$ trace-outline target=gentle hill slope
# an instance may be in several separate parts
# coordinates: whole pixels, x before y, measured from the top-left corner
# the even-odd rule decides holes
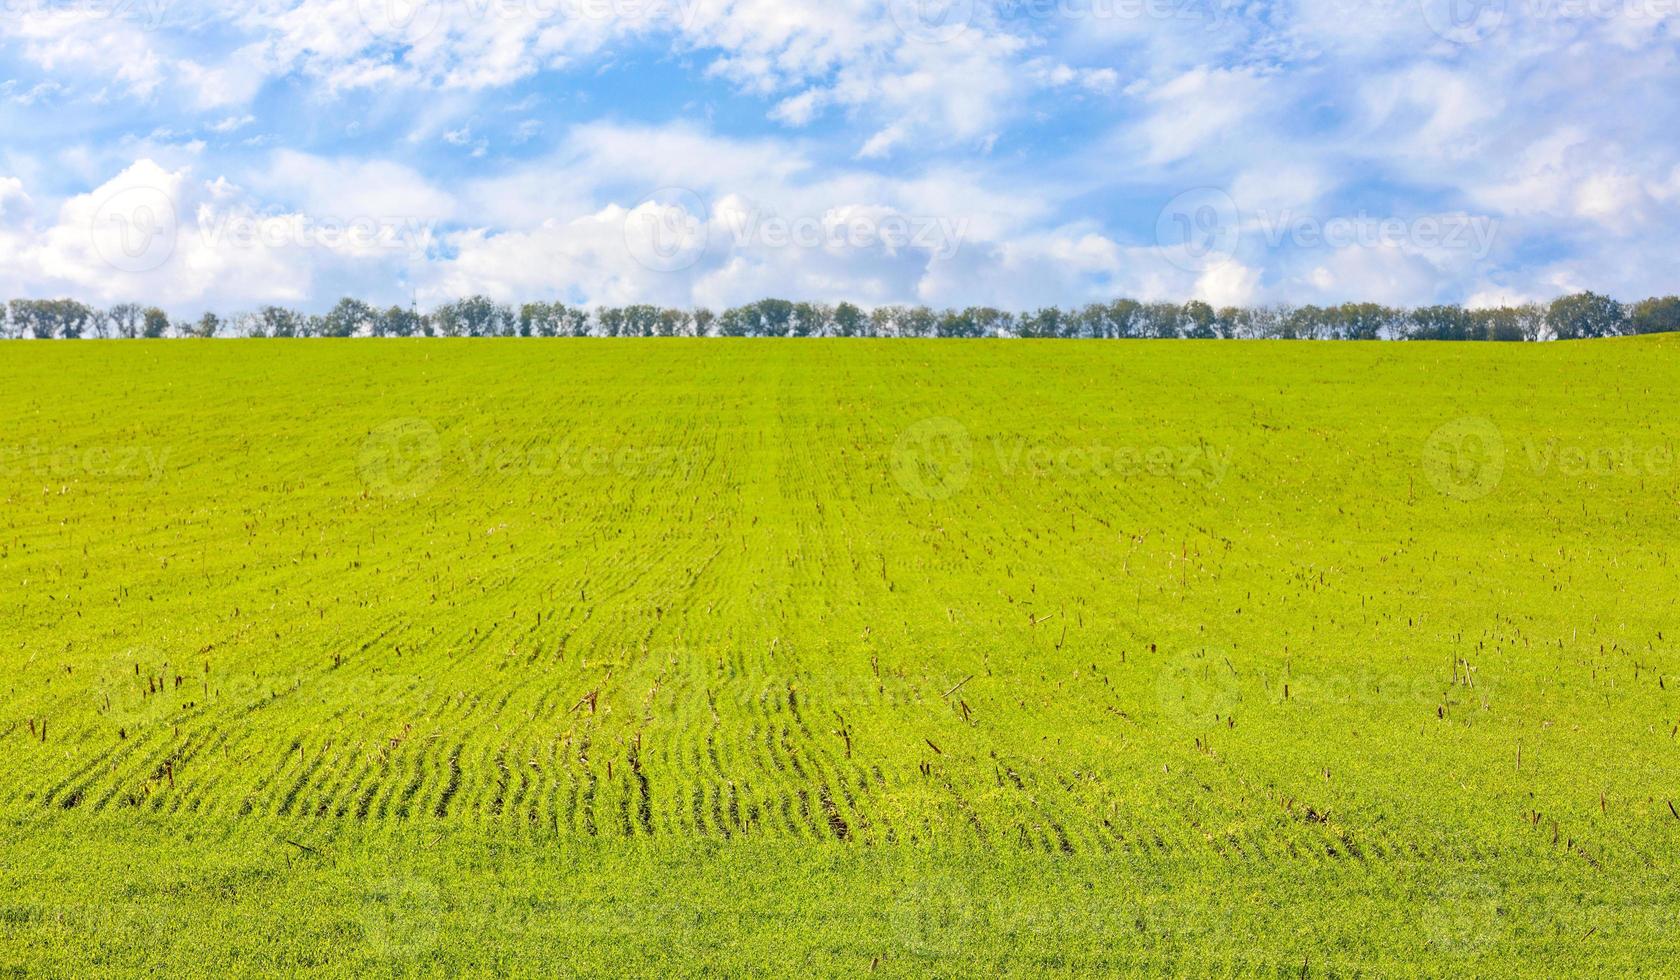
[[[1629,968],[1674,945],[1675,898],[1663,885],[1679,840],[1680,613],[1673,542],[1680,527],[1680,343],[1663,338],[1559,345],[1415,345],[610,341],[11,344],[0,347],[0,871],[0,965],[67,970],[93,950],[112,969],[671,969],[695,961],[734,971],[938,973],[1244,969],[1454,973]]]

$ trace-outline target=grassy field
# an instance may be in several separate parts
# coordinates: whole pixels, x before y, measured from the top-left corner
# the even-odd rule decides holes
[[[418,342],[6,343],[0,358],[0,970],[23,974],[423,973],[877,975],[1069,974],[1484,975],[1657,972],[1680,956],[1680,564],[1680,344],[1663,340],[1541,345],[426,340]]]

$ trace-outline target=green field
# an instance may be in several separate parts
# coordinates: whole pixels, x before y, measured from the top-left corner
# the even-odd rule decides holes
[[[888,975],[1061,974],[1475,975],[1660,973],[1680,957],[1680,415],[1680,343],[1661,339],[1542,345],[824,341],[457,341],[5,343],[0,365],[0,969],[19,975],[385,973]]]

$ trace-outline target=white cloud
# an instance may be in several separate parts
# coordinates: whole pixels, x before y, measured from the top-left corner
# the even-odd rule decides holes
[[[1612,292],[1672,288],[1665,230],[1680,222],[1680,111],[1668,96],[1680,74],[1680,17],[1631,3],[1539,16],[1518,2],[1481,43],[1458,44],[1439,35],[1428,0],[1298,0],[1290,4],[1089,5],[1067,16],[1000,20],[984,2],[967,28],[933,44],[905,34],[880,0],[687,0],[566,10],[566,4],[425,4],[414,21],[380,24],[379,5],[346,0],[292,0],[232,7],[208,0],[146,1],[128,20],[80,13],[0,20],[0,47],[20,77],[0,83],[0,122],[20,121],[1,153],[0,283],[15,291],[84,290],[97,297],[151,287],[168,303],[285,295],[316,304],[329,287],[387,289],[396,279],[435,292],[561,289],[597,302],[656,297],[723,303],[764,291],[888,301],[1036,303],[1115,295],[1219,301],[1372,297],[1394,301],[1545,293],[1581,283]],[[183,219],[330,222],[358,217],[403,218],[441,229],[425,251],[401,259],[328,245],[227,250],[189,241],[156,273],[100,270],[86,211],[137,180],[178,185]],[[728,247],[672,274],[635,268],[613,226],[657,188],[686,188],[712,207],[819,223],[839,216],[961,219],[966,231],[954,256],[927,249]],[[1412,246],[1302,248],[1254,241],[1261,213],[1325,220],[1368,211],[1373,217],[1459,214],[1500,220],[1498,247],[1477,258]],[[1243,216],[1244,248],[1198,273],[1176,268],[1153,242],[1155,209],[1189,187],[1225,188]],[[676,109],[670,84],[693,84]],[[612,83],[580,84],[610,67]],[[621,78],[639,94],[618,99]]]
[[[247,175],[246,182],[270,200],[279,200],[313,214],[347,220],[363,217],[441,221],[452,219],[457,209],[456,198],[407,166],[383,160],[333,159],[281,149]]]
[[[56,81],[43,81],[23,90],[15,79],[9,79],[0,85],[0,98],[15,105],[24,106],[33,106],[47,101],[64,92],[64,87]]]
[[[212,124],[208,127],[212,132],[225,135],[246,127],[250,125],[256,121],[256,117],[249,114],[230,116]]]
[[[1399,247],[1341,247],[1326,254],[1315,253],[1307,257],[1313,264],[1297,276],[1287,280],[1279,293],[1298,303],[1313,302],[1332,304],[1353,301],[1366,301],[1401,305],[1433,302],[1441,290],[1442,278],[1440,269],[1421,256]]]
[[[1142,143],[1144,163],[1155,165],[1174,163],[1200,151],[1210,143],[1224,142],[1234,154],[1241,143],[1244,125],[1257,122],[1256,116],[1266,109],[1268,80],[1248,68],[1231,70],[1196,68],[1148,91],[1143,97],[1151,112],[1129,137]]]
[[[771,113],[773,118],[796,127],[807,125],[814,119],[826,101],[826,95],[822,91],[811,89],[787,98],[778,103]]]
[[[1216,307],[1248,305],[1255,300],[1260,282],[1260,270],[1245,265],[1233,259],[1226,259],[1212,264],[1197,279],[1192,296]]]
[[[859,159],[880,159],[889,155],[894,148],[908,139],[909,133],[903,126],[895,125],[885,128],[872,135],[859,150],[857,155]]]
[[[102,303],[141,299],[179,310],[201,305],[240,308],[263,302],[308,303],[316,299],[316,288],[348,266],[379,266],[388,270],[406,265],[431,245],[429,228],[424,222],[390,223],[352,220],[263,205],[223,178],[201,182],[186,169],[170,170],[143,158],[92,191],[64,200],[53,223],[45,227],[0,225],[0,238],[10,237],[17,260],[0,267],[28,293],[63,293]],[[24,200],[19,182],[3,181],[0,190],[8,218],[13,198]]]

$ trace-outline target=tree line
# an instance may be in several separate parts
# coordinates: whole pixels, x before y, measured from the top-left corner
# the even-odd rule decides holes
[[[1281,304],[1216,308],[1204,302],[1148,303],[1125,299],[1068,309],[1051,306],[1020,313],[985,307],[937,310],[924,306],[890,305],[867,309],[848,302],[829,304],[768,299],[716,313],[706,309],[682,310],[649,305],[591,308],[555,302],[510,306],[479,295],[451,302],[424,313],[413,307],[378,307],[348,297],[324,314],[306,314],[273,304],[229,319],[208,312],[196,320],[176,320],[160,308],[124,303],[103,310],[74,300],[14,300],[0,307],[0,338],[43,339],[209,337],[228,336],[278,338],[327,337],[1000,337],[1090,339],[1267,339],[1543,341],[1680,331],[1680,296],[1650,298],[1630,305],[1588,291],[1542,303],[1471,309],[1452,304],[1402,308],[1364,302],[1329,306]]]

